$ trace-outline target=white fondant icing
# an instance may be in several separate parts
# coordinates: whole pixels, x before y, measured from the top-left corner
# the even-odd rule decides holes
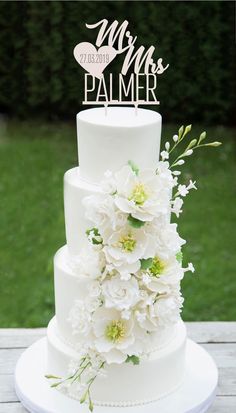
[[[90,182],[99,182],[102,178],[105,171],[108,170],[114,171],[118,170],[130,160],[137,164],[142,169],[148,168],[155,169],[159,156],[161,129],[161,115],[153,111],[139,108],[136,115],[135,108],[121,107],[108,107],[106,116],[104,108],[98,108],[81,111],[77,116],[77,127],[79,158],[79,162],[81,171],[81,176],[86,180]]]
[[[91,395],[94,401],[98,404],[110,406],[118,406],[122,407],[147,403],[161,398],[175,390],[181,383],[183,379],[185,370],[185,357],[186,329],[183,322],[179,322],[177,328],[175,338],[169,342],[169,344],[159,350],[149,353],[148,357],[137,366],[127,363],[121,365],[113,364],[107,366],[107,377],[98,377],[95,381],[91,389]],[[48,340],[48,362],[47,367],[51,374],[62,376],[66,376],[69,363],[71,359],[77,359],[78,355],[75,350],[64,343],[58,338],[56,317],[49,322],[47,334]]]
[[[64,176],[64,199],[65,221],[66,235],[67,243],[70,253],[75,255],[79,253],[85,242],[87,238],[85,232],[92,225],[85,217],[85,209],[82,203],[82,200],[84,197],[100,191],[99,187],[95,185],[90,184],[82,179],[80,175],[80,168],[76,167],[67,171]]]

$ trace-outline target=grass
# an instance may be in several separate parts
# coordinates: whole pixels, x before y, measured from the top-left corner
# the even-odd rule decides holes
[[[63,173],[77,164],[77,153],[75,125],[61,124],[46,124],[38,122],[11,122],[0,125],[0,197],[1,201],[0,218],[0,275],[1,279],[0,298],[0,327],[27,327],[46,326],[54,311],[53,280],[53,256],[57,249],[65,243],[63,204]],[[235,296],[236,292],[236,256],[235,252],[236,240],[236,211],[235,207],[236,195],[235,181],[236,171],[235,154],[236,142],[233,129],[218,127],[208,129],[209,139],[223,140],[222,148],[201,150],[189,158],[183,170],[183,180],[197,179],[198,191],[192,191],[191,195],[186,199],[184,212],[179,221],[180,233],[188,242],[184,250],[184,262],[192,261],[197,269],[195,275],[187,275],[183,283],[183,292],[186,300],[183,315],[184,320],[236,320]],[[163,141],[173,135],[177,128],[171,125],[163,129]],[[200,132],[202,128],[194,127],[192,136]]]

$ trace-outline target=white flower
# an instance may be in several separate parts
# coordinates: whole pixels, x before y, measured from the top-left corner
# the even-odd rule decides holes
[[[156,233],[155,252],[153,255],[149,255],[149,257],[153,257],[157,254],[160,259],[167,260],[173,256],[180,251],[182,245],[184,245],[186,241],[180,237],[177,231],[177,224],[173,223],[160,223],[156,220],[154,229],[152,230]]]
[[[108,364],[113,363],[122,363],[126,360],[128,352],[128,348],[134,343],[135,339],[133,332],[133,320],[126,320],[121,318],[121,313],[114,309],[110,309],[100,308],[95,312],[93,319],[93,329],[95,337],[94,342],[95,348],[104,358]]]
[[[147,271],[150,281],[147,287],[151,291],[162,294],[165,293],[170,293],[173,288],[179,287],[179,282],[183,279],[184,275],[184,271],[180,264],[174,256],[167,260],[161,260],[156,256],[153,260],[153,264]]]
[[[165,173],[160,174],[150,170],[145,170],[136,175],[129,166],[125,166],[120,171],[115,174],[117,192],[114,196],[116,207],[125,214],[130,214],[135,218],[142,221],[152,221],[154,217],[157,217],[168,212],[170,198],[173,181],[171,173],[168,169],[165,169]]]
[[[121,280],[119,276],[115,276],[109,280],[107,280],[103,283],[102,290],[104,297],[105,303],[105,307],[110,308],[115,308],[121,310],[128,309],[133,306],[138,302],[139,298],[139,288],[137,280],[133,276],[129,281],[125,281]]]
[[[104,257],[102,252],[96,250],[89,244],[85,247],[84,247],[79,255],[70,257],[70,263],[71,267],[76,275],[89,277],[95,279],[101,276],[101,272],[104,265]]]
[[[192,182],[192,181],[191,179],[188,186],[188,190],[193,189],[197,190],[197,188],[195,184],[196,184],[196,182]]]
[[[162,161],[167,160],[165,159],[169,159],[169,155],[168,151],[164,151],[166,150],[163,151],[160,153]]]
[[[139,270],[140,266],[140,258],[147,258],[153,255],[154,249],[154,239],[152,234],[146,233],[144,229],[135,229],[127,225],[127,226],[118,231],[109,233],[111,234],[106,241],[106,244],[103,250],[105,254],[108,263],[110,264],[120,272],[123,273],[133,273]]]
[[[196,190],[197,189],[195,185],[195,182],[192,182],[191,179],[188,186],[184,185],[179,185],[178,188],[178,192],[181,196],[185,197],[189,192],[189,190],[194,189]]]
[[[86,307],[89,313],[93,313],[95,311],[100,307],[102,302],[100,298],[96,297],[86,297],[85,302]]]
[[[99,297],[101,293],[101,286],[100,282],[99,282],[95,280],[93,281],[88,284],[88,288],[89,296],[92,297]]]
[[[181,309],[183,303],[183,299],[180,294],[177,293],[174,297],[174,295],[167,296],[163,296],[158,299],[151,310],[152,315],[157,318],[157,321],[160,326],[163,326],[173,324],[177,322],[179,318],[180,309]]]
[[[182,214],[182,208],[181,210],[183,203],[183,202],[182,198],[178,197],[176,197],[172,202],[172,206],[171,211],[175,213],[178,218],[180,214],[181,212]]]
[[[179,288],[175,288],[177,289],[171,291],[171,293],[167,293],[157,296],[153,303],[147,307],[143,308],[146,310],[146,318],[140,319],[139,323],[143,329],[147,329],[147,331],[152,332],[158,331],[158,328],[168,326],[174,324],[179,320],[180,314],[181,309],[183,301]]]
[[[173,135],[173,141],[176,143],[178,140],[178,135],[174,134],[176,135]]]

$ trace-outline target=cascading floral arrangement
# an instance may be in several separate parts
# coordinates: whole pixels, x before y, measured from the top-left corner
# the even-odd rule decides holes
[[[178,217],[182,211],[183,199],[191,189],[196,189],[195,182],[190,181],[188,185],[179,184],[180,171],[175,169],[185,163],[184,159],[192,154],[195,149],[206,146],[218,147],[221,142],[204,143],[206,132],[202,133],[198,139],[191,140],[182,154],[170,164],[169,159],[175,149],[191,130],[191,125],[179,128],[178,135],[173,135],[173,143],[166,142],[165,149],[161,153],[161,160],[157,164],[156,170],[141,170],[131,162],[115,173],[106,172],[98,193],[87,197],[83,201],[86,211],[86,218],[92,223],[92,227],[87,229],[88,244],[73,262],[73,271],[79,276],[88,277],[88,295],[82,300],[76,300],[69,314],[69,320],[77,340],[80,357],[79,361],[71,360],[68,377],[62,378],[50,375],[45,377],[55,380],[51,387],[58,387],[66,392],[72,397],[79,398],[81,403],[88,401],[90,410],[94,410],[89,390],[97,376],[105,374],[105,364],[130,362],[137,365],[145,356],[152,345],[158,332],[174,324],[179,320],[183,301],[180,285],[186,271],[195,271],[191,262],[185,269],[182,265],[182,255],[181,248],[186,242],[178,235],[176,223],[171,223],[171,213]]]

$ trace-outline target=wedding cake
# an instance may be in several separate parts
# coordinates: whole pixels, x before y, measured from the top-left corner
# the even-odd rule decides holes
[[[169,162],[170,144],[166,144],[159,161],[162,117],[155,111],[125,107],[109,107],[84,110],[77,115],[79,166],[67,171],[64,177],[64,197],[66,244],[55,254],[54,265],[55,299],[56,315],[49,323],[47,331],[48,356],[47,361],[47,377],[54,380],[52,386],[81,402],[88,402],[91,410],[94,404],[109,406],[132,406],[154,401],[173,392],[181,385],[185,372],[186,327],[180,317],[183,300],[179,284],[186,270],[193,270],[192,263],[183,269],[181,247],[185,242],[178,234],[176,224],[171,221],[171,214],[180,215],[184,197],[194,185],[193,181],[187,186],[178,184],[179,171],[172,170]],[[182,129],[173,138],[174,147],[181,140],[186,130]],[[179,158],[172,166],[182,165],[184,161]],[[191,149],[187,149],[184,156],[190,155]]]

